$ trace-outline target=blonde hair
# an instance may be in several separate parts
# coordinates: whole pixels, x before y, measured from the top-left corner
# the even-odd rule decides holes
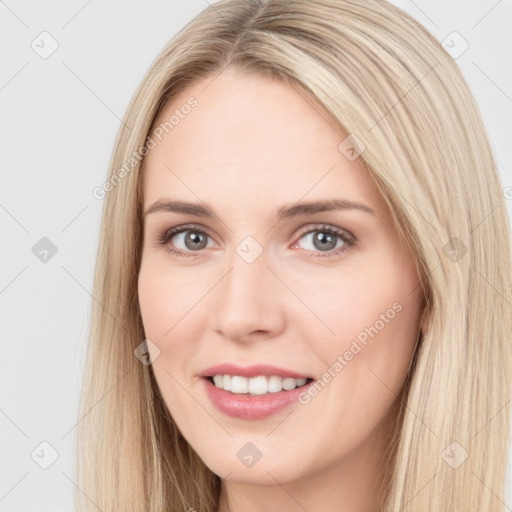
[[[429,323],[418,344],[406,383],[389,471],[391,476],[382,505],[382,511],[503,511],[509,433],[512,319],[510,313],[512,298],[510,227],[497,168],[479,111],[460,70],[439,42],[407,13],[382,0],[249,1],[245,0],[221,0],[202,11],[163,49],[143,79],[126,112],[113,151],[105,193],[100,239],[95,272],[91,326],[76,443],[77,510],[136,511],[217,511],[220,481],[204,464],[177,429],[161,397],[150,366],[142,365],[133,352],[145,338],[138,304],[137,283],[143,239],[141,177],[148,140],[158,116],[175,95],[196,79],[216,75],[229,66],[279,79],[309,94],[335,120],[341,132],[364,144],[360,159],[389,205],[396,227],[412,249],[427,299]]]

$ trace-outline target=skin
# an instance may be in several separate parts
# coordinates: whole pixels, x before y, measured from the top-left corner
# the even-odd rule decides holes
[[[140,307],[146,336],[154,343],[152,369],[165,402],[183,435],[212,472],[223,478],[219,511],[373,511],[379,502],[378,489],[387,482],[386,450],[395,429],[399,399],[422,322],[424,303],[418,273],[411,254],[394,227],[387,204],[359,160],[349,161],[337,148],[346,136],[335,127],[334,120],[306,95],[279,81],[231,68],[190,85],[163,111],[160,120],[166,120],[193,95],[199,103],[147,155],[143,177],[144,212],[158,200],[177,200],[210,205],[218,217],[206,218],[173,212],[154,212],[144,216],[144,243],[138,286]],[[198,373],[211,365],[226,362],[242,364],[271,364],[320,378],[365,328],[373,325],[397,302],[402,308],[367,344],[307,405],[296,403],[265,420],[243,420],[224,415],[208,400]],[[276,212],[282,205],[344,197],[372,208],[374,215],[357,209],[322,212],[275,222]],[[209,233],[204,249],[185,242],[185,232],[160,245],[157,238],[169,228],[191,223]],[[336,236],[331,246],[314,245],[313,236],[322,234],[324,224],[357,239],[357,245],[335,255],[344,242]],[[250,264],[237,254],[237,246],[250,235],[264,251]],[[249,441],[263,454],[253,467],[245,467],[236,454]],[[173,248],[186,252],[190,257],[170,253]]]

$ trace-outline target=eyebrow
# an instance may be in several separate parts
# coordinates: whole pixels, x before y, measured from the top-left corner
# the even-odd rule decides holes
[[[298,203],[291,205],[284,205],[277,210],[276,217],[278,221],[288,218],[313,215],[317,213],[338,210],[350,210],[357,209],[376,216],[376,212],[366,205],[345,199],[331,199],[328,200]],[[212,208],[206,204],[192,203],[180,201],[173,201],[165,199],[160,199],[147,208],[143,215],[145,216],[157,212],[172,212],[191,215],[199,217],[214,218],[216,216]]]

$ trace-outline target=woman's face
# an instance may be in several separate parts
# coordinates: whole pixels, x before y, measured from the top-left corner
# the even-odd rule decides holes
[[[276,484],[340,474],[341,468],[372,474],[392,430],[399,396],[414,350],[423,311],[423,295],[412,256],[395,231],[387,205],[365,169],[350,151],[338,149],[345,136],[335,128],[334,122],[307,97],[281,82],[231,69],[188,86],[159,117],[164,126],[152,138],[155,145],[146,158],[144,176],[144,246],[138,285],[141,314],[153,361],[152,368],[165,403],[184,437],[212,471],[231,482]],[[358,207],[342,207],[346,202],[357,203]]]

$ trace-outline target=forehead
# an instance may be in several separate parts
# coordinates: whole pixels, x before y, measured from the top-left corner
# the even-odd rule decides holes
[[[160,127],[159,136],[151,135],[155,145],[145,158],[143,185],[145,206],[165,195],[195,200],[201,199],[213,204],[220,201],[225,205],[242,206],[256,197],[266,203],[272,202],[281,203],[341,196],[356,201],[371,202],[377,210],[380,196],[367,172],[358,161],[349,161],[337,148],[346,135],[336,127],[335,120],[304,93],[281,81],[229,68],[220,74],[207,77],[191,84],[177,95],[160,115],[155,127]]]

